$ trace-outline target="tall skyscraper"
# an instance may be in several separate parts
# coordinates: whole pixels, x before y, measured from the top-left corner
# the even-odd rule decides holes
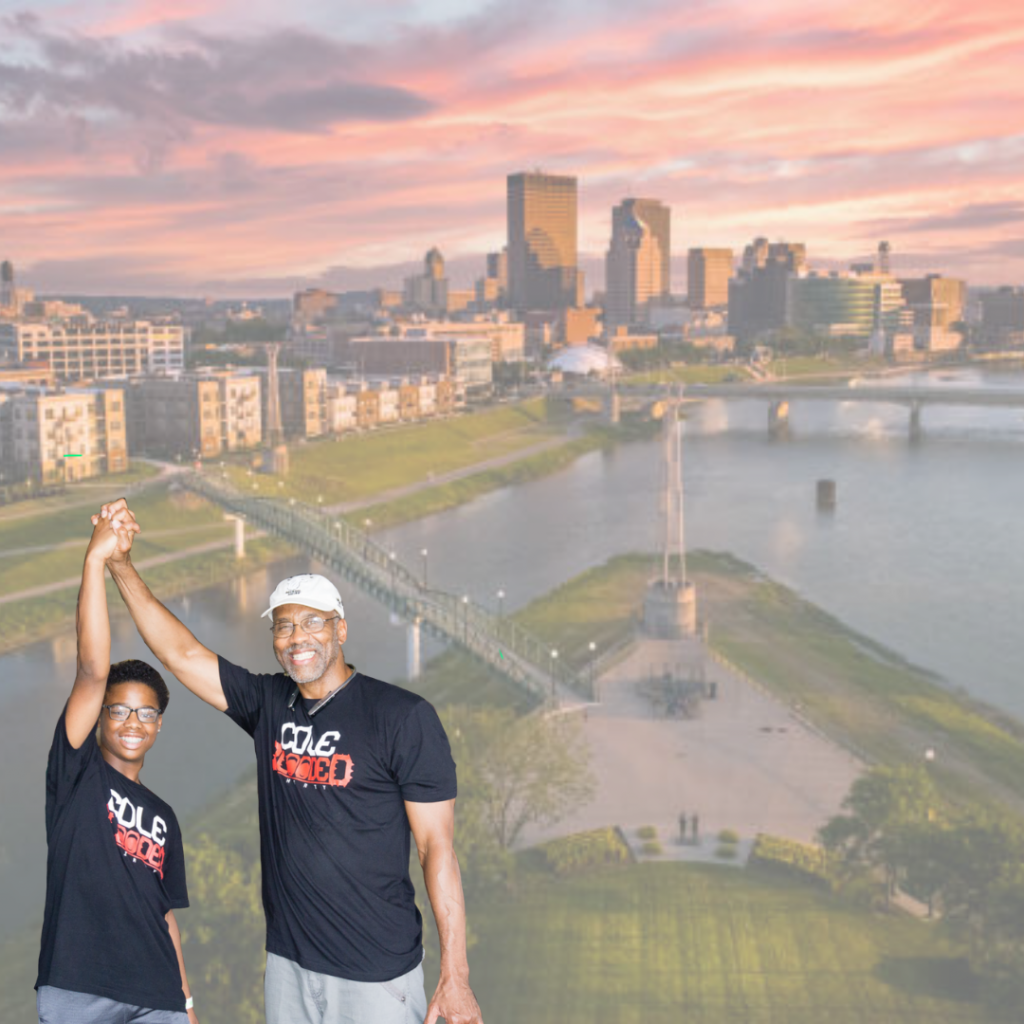
[[[509,304],[516,312],[539,311],[559,311],[576,305],[578,296],[577,261],[577,181],[575,177],[526,172],[509,175],[507,181],[508,280]]]
[[[651,301],[667,299],[670,293],[671,229],[671,210],[658,200],[629,198],[613,208],[611,241],[606,260],[605,324],[607,328],[644,323]]]
[[[729,281],[733,274],[733,251],[727,248],[691,248],[688,253],[688,304],[691,309],[706,309],[726,306],[728,302],[729,288]]]

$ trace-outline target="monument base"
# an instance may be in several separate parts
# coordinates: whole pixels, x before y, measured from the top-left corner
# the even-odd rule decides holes
[[[286,445],[282,444],[265,449],[262,455],[261,466],[262,472],[281,476],[287,476],[289,468],[289,453]]]
[[[695,635],[697,631],[696,598],[696,589],[693,583],[674,580],[664,581],[660,579],[649,584],[644,601],[643,623],[645,633],[654,639],[677,639]]]

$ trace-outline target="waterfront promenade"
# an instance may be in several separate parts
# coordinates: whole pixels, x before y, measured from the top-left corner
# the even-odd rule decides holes
[[[604,826],[619,826],[628,832],[649,824],[657,827],[666,858],[672,856],[679,814],[698,815],[701,835],[709,836],[725,828],[735,830],[744,841],[764,832],[812,842],[816,831],[835,812],[864,765],[845,749],[817,733],[782,702],[723,665],[707,659],[706,680],[717,683],[717,698],[700,702],[700,716],[690,719],[655,717],[650,702],[637,690],[652,672],[667,666],[695,667],[704,661],[704,649],[698,640],[660,641],[640,638],[628,656],[597,680],[602,703],[588,707],[582,726],[591,750],[591,769],[597,783],[592,800],[552,827],[526,829],[520,845],[527,846],[552,838]]]

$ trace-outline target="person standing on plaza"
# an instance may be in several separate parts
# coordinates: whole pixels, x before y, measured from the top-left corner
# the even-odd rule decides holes
[[[139,781],[145,757],[160,730],[170,694],[160,674],[145,662],[133,660],[110,664],[111,641],[105,587],[105,564],[129,549],[137,526],[126,516],[97,516],[84,561],[77,613],[77,667],[73,688],[58,722],[49,754],[46,777],[47,885],[36,988],[39,1024],[196,1024],[174,910],[188,906],[182,838],[173,810]]]
[[[450,1024],[483,1024],[468,978],[465,909],[459,868],[453,845],[456,774],[447,738],[432,705],[417,695],[364,674],[345,662],[346,619],[338,590],[325,577],[309,573],[283,580],[271,595],[268,609],[274,654],[283,672],[256,675],[211,652],[148,591],[125,550],[111,565],[112,575],[143,639],[166,668],[199,697],[226,714],[253,737],[257,760],[264,907],[267,923],[265,994],[267,1024],[406,1024],[443,1018]],[[439,931],[441,952],[440,982],[428,1007],[423,987],[422,923],[409,873],[410,829]],[[134,517],[122,500],[103,507],[104,514]]]

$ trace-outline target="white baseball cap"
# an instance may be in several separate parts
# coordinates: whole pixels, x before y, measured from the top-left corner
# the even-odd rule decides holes
[[[284,579],[277,585],[270,598],[270,606],[260,617],[265,617],[272,614],[276,607],[287,604],[298,604],[324,611],[336,611],[342,619],[345,614],[339,591],[327,578],[317,574],[301,574]]]

